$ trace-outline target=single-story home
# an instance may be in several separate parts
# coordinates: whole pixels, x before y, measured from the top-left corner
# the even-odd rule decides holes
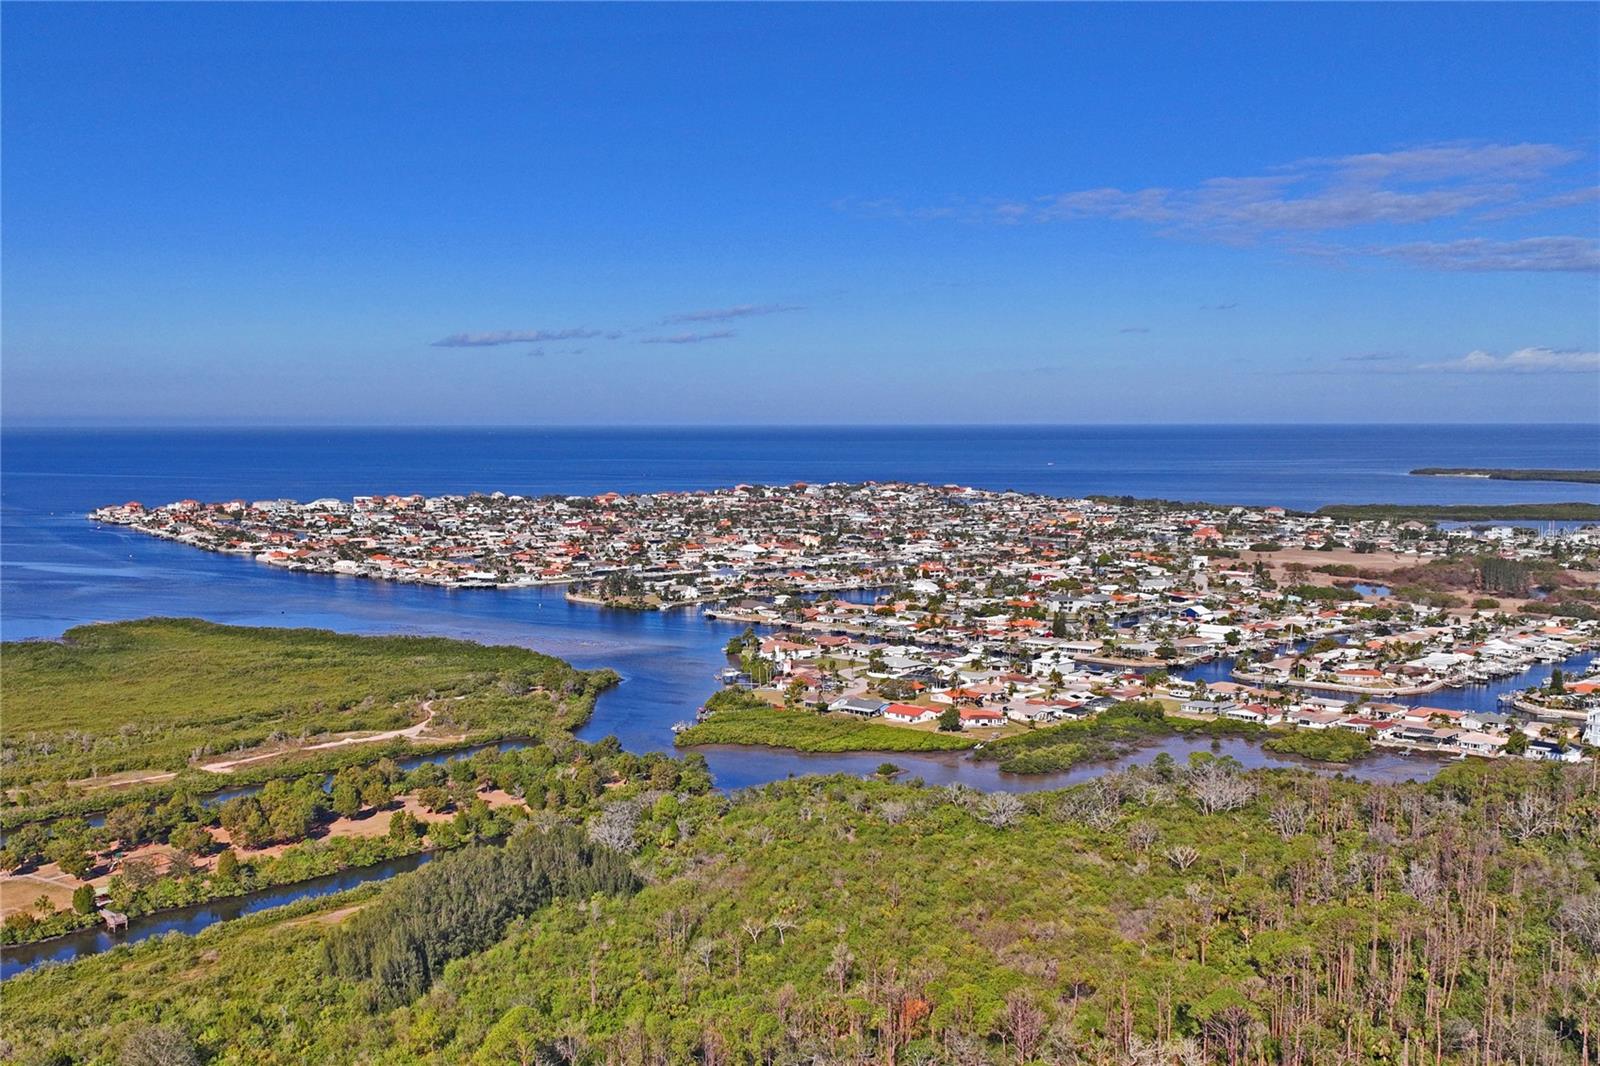
[[[882,715],[887,720],[902,723],[913,724],[928,723],[936,720],[940,712],[935,708],[904,703],[892,702],[883,708]]]

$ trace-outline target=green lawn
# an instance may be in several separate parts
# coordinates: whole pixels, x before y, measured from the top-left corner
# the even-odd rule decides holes
[[[976,740],[961,734],[917,730],[906,727],[819,714],[809,709],[785,710],[762,705],[746,705],[716,711],[710,719],[679,734],[675,742],[680,746],[711,744],[741,744],[788,748],[806,752],[834,753],[864,751],[901,752],[952,751],[972,748]]]

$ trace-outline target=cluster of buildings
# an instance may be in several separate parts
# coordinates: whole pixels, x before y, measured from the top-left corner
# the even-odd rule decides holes
[[[773,615],[768,623],[786,628],[757,641],[743,658],[744,670],[729,669],[723,681],[761,691],[776,704],[823,707],[833,713],[903,725],[989,731],[980,736],[999,736],[1010,729],[1084,718],[1124,700],[1162,700],[1170,713],[1316,731],[1348,729],[1379,745],[1438,753],[1498,757],[1509,750],[1533,758],[1575,762],[1583,757],[1580,742],[1600,746],[1600,662],[1593,673],[1564,683],[1569,712],[1559,715],[1533,706],[1500,707],[1494,699],[1475,709],[1429,705],[1424,698],[1401,702],[1333,691],[1216,679],[1214,664],[1120,667],[1074,658],[1073,641],[975,644],[964,649],[918,643],[886,643],[875,637],[842,635],[828,618],[849,618],[861,610],[846,604],[803,608],[804,622]],[[1578,632],[1565,626],[1527,627],[1503,638],[1508,645],[1535,649],[1547,656],[1558,646],[1570,660],[1575,648],[1593,645],[1593,634],[1574,642]]]
[[[1531,623],[1501,609],[1442,609],[1406,602],[1370,574],[1460,555],[1575,567],[1600,557],[1600,531],[1443,528],[1415,521],[1347,520],[1283,510],[1047,496],[906,483],[800,484],[684,492],[585,496],[449,495],[174,503],[148,508],[136,503],[101,508],[91,517],[210,551],[234,553],[288,569],[457,587],[505,587],[561,583],[577,597],[649,609],[706,604],[706,614],[774,630],[746,655],[761,684],[796,700],[923,727],[951,706],[967,729],[1080,715],[1155,684],[1187,710],[1447,744],[1428,730],[1456,729],[1468,746],[1496,730],[1457,722],[1391,701],[1518,674],[1600,645],[1600,622],[1556,619]],[[1552,718],[1584,723],[1594,696],[1550,707]]]

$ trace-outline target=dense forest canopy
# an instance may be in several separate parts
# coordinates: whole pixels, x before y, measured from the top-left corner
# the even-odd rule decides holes
[[[4,1052],[9,1062],[116,1062],[152,1045],[212,1062],[741,1063],[1593,1063],[1600,1034],[1600,788],[1593,766],[1458,764],[1428,784],[1372,785],[1296,771],[1242,772],[1227,759],[1200,757],[1112,774],[1071,790],[1018,796],[833,777],[797,779],[730,796],[653,789],[571,814],[547,810],[502,846],[479,847],[383,887],[25,975],[5,983]],[[562,862],[571,879],[539,879]]]

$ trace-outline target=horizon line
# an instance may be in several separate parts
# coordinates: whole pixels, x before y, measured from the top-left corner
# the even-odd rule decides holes
[[[115,422],[0,420],[0,432],[77,430],[82,431],[340,430],[355,431],[478,431],[501,430],[580,431],[651,430],[686,431],[709,430],[816,430],[839,429],[879,431],[977,429],[1265,428],[1406,427],[1571,427],[1589,429],[1600,427],[1600,418],[1590,421],[1467,420],[1295,421],[985,422],[882,423],[868,422],[765,423],[761,422],[653,423],[459,423],[253,422]]]

